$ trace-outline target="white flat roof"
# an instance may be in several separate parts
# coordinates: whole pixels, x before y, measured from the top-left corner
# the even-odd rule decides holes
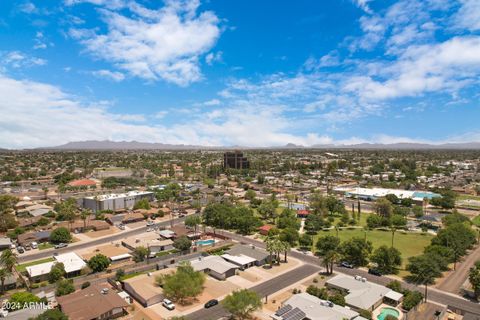
[[[238,269],[238,266],[226,261],[219,256],[213,255],[211,256],[203,257],[196,259],[191,260],[191,265],[195,271],[202,271],[206,269],[214,271],[220,274],[223,274],[229,270],[234,269]]]
[[[55,262],[51,261],[53,262],[47,262],[31,266],[25,268],[29,276],[31,277],[35,277],[47,274],[50,272],[52,267],[55,263]]]
[[[392,300],[396,301],[400,301],[402,299],[403,295],[403,294],[400,293],[392,290],[392,291],[389,292],[384,296]]]
[[[228,261],[241,265],[246,265],[251,263],[256,262],[256,259],[250,257],[242,254],[238,255],[223,254],[222,257],[223,258]]]
[[[70,253],[61,254],[57,256],[54,257],[57,262],[62,263],[64,264],[65,270],[68,273],[72,272],[79,271],[85,267],[87,265],[84,260],[74,252],[68,252]]]
[[[85,197],[87,199],[97,199],[98,201],[102,201],[110,199],[118,199],[132,196],[143,195],[153,194],[153,192],[149,191],[130,191],[126,193],[116,194],[106,194],[102,195]]]
[[[126,254],[122,254],[110,257],[110,260],[115,261],[126,259],[130,258],[132,256],[128,253],[124,253]]]

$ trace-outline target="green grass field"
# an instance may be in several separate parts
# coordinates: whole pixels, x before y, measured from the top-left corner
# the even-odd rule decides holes
[[[53,248],[54,246],[53,244],[47,243],[42,243],[38,245],[38,249],[41,250],[50,249],[48,248]]]
[[[34,261],[16,266],[17,271],[20,272],[25,272],[27,267],[44,263],[54,261],[54,258],[51,257],[43,259]]]
[[[420,255],[425,247],[429,245],[433,236],[429,234],[409,233],[404,233],[397,231],[394,238],[394,246],[402,253],[403,263],[402,268],[404,268],[407,262],[409,257]],[[372,242],[374,249],[383,245],[391,246],[391,241],[392,233],[389,231],[372,230],[367,232],[367,240]],[[363,230],[344,230],[339,230],[339,238],[343,241],[355,237],[365,238],[365,234]],[[327,235],[336,235],[336,231],[334,229],[329,231],[321,231],[316,238]]]

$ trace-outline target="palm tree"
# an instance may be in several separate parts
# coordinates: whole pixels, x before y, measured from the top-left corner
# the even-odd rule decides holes
[[[391,246],[393,249],[394,245],[394,236],[396,231],[396,227],[391,227],[392,237]]]
[[[89,218],[90,214],[90,210],[88,209],[84,210],[82,210],[80,216],[84,223],[84,226],[83,231],[85,232],[87,225],[87,219]]]
[[[8,270],[4,268],[0,268],[0,275],[1,289],[1,293],[5,292],[4,291],[4,284],[7,277],[11,274]]]
[[[271,267],[273,267],[273,255],[276,251],[275,247],[275,243],[274,238],[267,238],[265,241],[266,245],[266,249],[269,253],[270,268]]]
[[[283,248],[284,253],[284,257],[285,263],[289,262],[287,260],[287,256],[288,252],[291,248],[290,243],[286,241],[282,241],[281,243]]]
[[[17,257],[15,253],[10,249],[5,249],[0,256],[0,264],[4,266],[7,270],[8,271],[12,273],[15,265],[17,264]]]

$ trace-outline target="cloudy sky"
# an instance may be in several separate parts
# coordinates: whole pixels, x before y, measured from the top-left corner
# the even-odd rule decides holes
[[[0,4],[0,148],[24,148],[59,145],[70,141],[91,140],[130,140],[179,144],[214,145],[276,146],[291,143],[306,145],[334,143],[382,142],[443,142],[480,141],[480,0],[297,0],[293,1],[259,0],[93,0],[25,1],[3,0]]]

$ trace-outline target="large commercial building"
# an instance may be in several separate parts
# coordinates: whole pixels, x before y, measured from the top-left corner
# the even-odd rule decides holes
[[[112,194],[102,195],[96,196],[86,197],[82,199],[82,206],[87,209],[90,209],[94,212],[106,210],[112,210],[112,211],[128,209],[132,209],[137,202],[143,199],[147,199],[149,201],[154,201],[154,193],[149,191],[132,191],[122,194]]]
[[[242,155],[244,154],[240,151],[236,150],[237,151],[229,152],[225,152],[224,155],[224,168],[227,169],[249,169],[249,162],[247,158]]]
[[[408,198],[413,200],[413,201],[421,203],[425,198],[430,200],[435,197],[441,197],[441,195],[432,192],[426,191],[415,191],[395,189],[378,188],[344,187],[333,188],[335,192],[344,194],[347,197],[353,198],[357,198],[361,200],[373,201],[379,198],[385,197],[386,195],[391,194],[396,196],[400,199],[404,199]]]

